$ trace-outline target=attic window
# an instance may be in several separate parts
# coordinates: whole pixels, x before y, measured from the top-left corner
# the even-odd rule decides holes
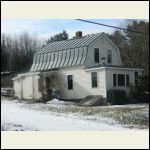
[[[95,63],[99,63],[99,48],[94,48],[94,53]]]
[[[112,51],[111,50],[107,50],[107,63],[110,64],[112,63]]]

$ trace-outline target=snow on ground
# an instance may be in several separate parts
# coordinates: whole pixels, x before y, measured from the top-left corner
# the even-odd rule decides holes
[[[75,105],[75,103],[69,102],[65,102],[55,99],[52,101],[50,101],[45,104],[46,103],[38,103],[30,104],[16,100],[1,100],[1,130],[5,130],[26,131],[37,131],[35,130],[42,131],[86,131],[84,130],[93,131],[99,131],[106,130],[104,131],[121,130],[137,130],[136,128],[130,129],[123,126],[118,122],[112,118],[107,117],[103,117],[103,116],[98,114],[94,115],[91,115],[91,110],[88,112],[86,107],[86,115],[82,112],[84,108]],[[106,108],[111,107],[113,106],[105,106],[100,108]],[[99,108],[94,108],[97,109],[101,109]]]

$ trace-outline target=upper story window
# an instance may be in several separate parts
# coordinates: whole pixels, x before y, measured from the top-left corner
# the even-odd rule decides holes
[[[99,48],[94,48],[94,55],[95,63],[99,63]]]
[[[72,90],[73,88],[73,76],[72,75],[68,75],[67,77],[68,83],[68,90]]]
[[[97,72],[92,72],[91,75],[92,84],[92,88],[97,87]]]
[[[107,63],[110,64],[112,63],[112,51],[111,50],[107,50]]]

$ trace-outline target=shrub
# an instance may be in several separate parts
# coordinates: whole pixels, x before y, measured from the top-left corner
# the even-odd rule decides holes
[[[123,90],[116,90],[110,89],[109,91],[108,89],[107,96],[107,102],[111,104],[116,105],[126,104],[127,103],[127,99],[126,92]]]
[[[144,76],[139,76],[138,79],[138,84],[136,84],[135,89],[135,91],[131,94],[133,94],[133,98],[136,99],[137,102],[149,102],[149,75],[142,75]]]

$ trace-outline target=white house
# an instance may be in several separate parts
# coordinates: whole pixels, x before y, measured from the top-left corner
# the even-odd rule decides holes
[[[49,99],[53,91],[56,95],[58,94],[60,99],[81,99],[89,95],[102,95],[103,97],[107,97],[107,91],[110,89],[121,89],[126,91],[127,95],[130,93],[131,87],[135,85],[135,83],[137,76],[142,74],[142,69],[134,68],[128,68],[124,67],[121,60],[119,48],[107,37],[105,33],[101,33],[89,35],[82,37],[82,32],[76,32],[76,38],[74,39],[67,40],[55,42],[50,43],[44,47],[34,55],[33,63],[31,67],[30,72],[26,74],[21,74],[13,79],[14,83],[14,88],[16,97],[23,99]]]

